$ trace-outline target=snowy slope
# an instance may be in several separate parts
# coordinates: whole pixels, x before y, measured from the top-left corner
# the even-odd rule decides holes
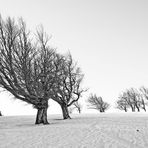
[[[113,114],[110,113],[106,114],[98,114],[72,115],[72,120],[61,120],[61,115],[50,115],[49,118],[50,125],[34,125],[35,120],[35,116],[20,116],[0,117],[0,148],[148,148],[148,115],[146,114],[131,113],[121,114]]]

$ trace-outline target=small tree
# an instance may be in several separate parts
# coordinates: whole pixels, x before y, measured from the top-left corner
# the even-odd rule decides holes
[[[141,107],[145,112],[146,110],[146,105],[148,105],[148,102],[145,101],[148,100],[148,89],[147,88],[143,86],[144,87],[139,88],[139,91],[142,93],[140,94],[141,100]]]
[[[78,101],[73,104],[75,110],[76,108],[77,110],[80,114],[82,110],[82,106]]]
[[[74,109],[71,105],[69,108],[68,106],[68,110],[69,114],[72,114]]]
[[[125,98],[123,97],[125,96],[120,95],[119,98],[116,103],[117,104],[116,107],[117,108],[121,110],[124,110],[126,113],[129,106]]]
[[[89,105],[89,108],[92,109],[96,109],[100,111],[100,112],[104,112],[109,108],[109,104],[108,103],[103,101],[102,97],[97,97],[95,93],[94,95],[92,94],[91,94],[87,101],[88,101]]]
[[[141,103],[139,94],[138,90],[134,88],[131,88],[127,90],[126,93],[129,100],[131,100],[132,104],[133,104],[134,108],[136,108],[138,112],[140,111],[140,107]]]

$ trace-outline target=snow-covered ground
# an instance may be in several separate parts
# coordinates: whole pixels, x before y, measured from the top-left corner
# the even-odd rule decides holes
[[[0,117],[0,148],[60,148],[58,147],[65,148],[148,148],[148,113],[127,113],[117,114],[109,113],[107,114],[92,114],[72,115],[72,120],[60,120],[62,119],[61,115],[49,115],[49,119],[50,125],[34,125],[35,120],[35,116],[9,116]]]

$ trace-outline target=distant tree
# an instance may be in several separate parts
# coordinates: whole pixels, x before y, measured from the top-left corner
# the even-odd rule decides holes
[[[56,101],[61,107],[63,115],[63,119],[67,119],[71,118],[69,114],[68,107],[69,107],[74,103],[78,101],[82,95],[82,93],[86,91],[87,90],[81,87],[84,75],[81,71],[80,67],[77,66],[77,65],[72,58],[71,54],[69,54],[66,56],[62,56],[58,54],[56,62],[54,63],[57,69],[59,69],[59,73],[57,73],[56,85],[54,85],[53,94],[52,99]]]
[[[2,116],[1,110],[0,112],[0,116]]]
[[[148,105],[148,103],[144,101],[146,100],[143,98],[141,98],[141,102],[140,106],[146,113],[146,105]]]
[[[72,114],[74,109],[71,105],[69,108],[68,106],[68,110],[69,114]]]
[[[33,107],[37,109],[36,124],[44,123],[42,124],[48,124],[47,117],[48,101],[50,97],[50,91],[55,82],[55,76],[56,72],[53,63],[54,59],[55,51],[48,46],[48,37],[43,30],[37,32],[37,41],[31,39],[29,31],[26,28],[25,22],[21,18],[16,24],[15,20],[9,17],[5,21],[0,16],[0,87],[6,90],[12,94],[15,98],[23,101],[33,105]]]
[[[133,108],[134,108],[132,111],[136,111],[135,110],[135,107],[139,113],[140,110],[141,102],[139,94],[140,93],[136,90],[138,89],[131,88],[126,91],[126,92],[128,100],[130,100],[131,103]]]
[[[89,105],[89,109],[96,109],[100,111],[100,112],[104,112],[109,108],[109,104],[108,103],[103,101],[102,97],[97,97],[95,93],[94,95],[92,94],[91,94],[88,99],[87,102],[88,100]]]
[[[122,94],[120,94],[119,98],[116,103],[116,107],[121,110],[125,110],[123,111],[127,112],[129,106],[124,95]]]
[[[78,101],[73,104],[75,110],[76,108],[77,110],[80,114],[82,110],[82,106]]]
[[[146,88],[142,87],[139,90],[134,88],[132,88],[128,89],[121,94],[120,94],[119,98],[116,103],[117,103],[117,107],[118,109],[127,111],[128,110],[126,109],[130,107],[133,113],[134,111],[135,113],[136,108],[139,113],[140,109],[144,109],[142,110],[146,111],[146,107],[147,103],[146,103],[145,99],[148,98],[147,96],[148,96]]]
[[[145,101],[148,100],[148,88],[147,88],[143,86],[140,88],[139,89],[140,93],[141,92],[140,98],[141,96],[141,108],[145,111],[146,111],[146,107],[148,104],[148,102]]]

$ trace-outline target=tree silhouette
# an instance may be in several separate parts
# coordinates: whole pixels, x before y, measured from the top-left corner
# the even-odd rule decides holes
[[[91,94],[88,99],[87,102],[88,100],[89,105],[89,109],[96,109],[100,111],[100,112],[104,112],[109,108],[109,104],[108,103],[103,101],[102,97],[97,97],[95,93],[94,95],[92,94]]]
[[[57,59],[55,63],[57,69],[58,69],[59,73],[57,73],[57,78],[56,85],[54,85],[53,94],[52,99],[56,101],[61,107],[63,115],[63,119],[66,119],[71,118],[69,114],[68,107],[69,107],[74,103],[79,100],[82,95],[82,93],[86,91],[87,90],[81,87],[81,86],[84,75],[81,71],[79,67],[77,65],[72,58],[71,54],[66,55],[68,56],[57,55]]]
[[[144,100],[148,98],[147,95],[148,97],[148,90],[144,87],[139,88],[141,89],[137,89],[133,88],[127,89],[122,93],[120,94],[119,98],[116,103],[117,103],[117,107],[118,109],[127,111],[128,108],[131,108],[132,112],[135,112],[136,108],[139,113],[140,109],[144,109],[142,110],[146,111],[146,108],[147,102]]]
[[[16,24],[15,20],[9,17],[5,21],[0,16],[0,87],[8,91],[18,99],[26,102],[33,105],[33,107],[37,109],[36,124],[44,123],[42,124],[48,124],[47,117],[48,100],[50,97],[50,91],[55,82],[55,74],[56,72],[53,63],[55,55],[55,51],[48,46],[48,37],[43,30],[37,31],[36,41],[34,41],[31,39],[29,31],[26,28],[25,22],[21,18]]]

